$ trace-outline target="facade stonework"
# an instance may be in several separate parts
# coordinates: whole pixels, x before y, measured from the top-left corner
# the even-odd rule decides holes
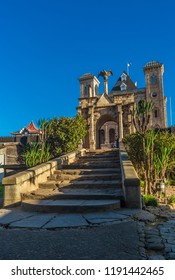
[[[115,145],[116,136],[121,142],[124,135],[135,132],[131,113],[133,109],[138,103],[141,100],[152,100],[154,107],[152,114],[151,112],[150,128],[167,128],[166,113],[166,99],[164,95],[163,84],[163,79],[164,65],[156,61],[153,61],[146,64],[143,69],[145,76],[146,84],[145,88],[137,88],[137,84],[133,82],[125,71],[123,72],[110,92],[108,93],[108,87],[106,79],[104,77],[104,93],[100,95],[98,92],[99,85],[100,83],[97,77],[90,73],[86,74],[79,78],[80,86],[80,91],[79,106],[77,107],[78,113],[82,114],[87,121],[87,135],[83,142],[83,147],[92,150],[103,148],[111,147]],[[99,73],[103,73],[112,74],[112,70],[106,71],[105,70]]]

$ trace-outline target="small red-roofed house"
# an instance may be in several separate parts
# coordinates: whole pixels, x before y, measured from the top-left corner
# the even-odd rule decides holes
[[[42,132],[36,126],[33,121],[31,121],[28,126],[27,126],[16,132],[11,132],[12,136],[13,134],[15,138],[15,142],[19,142],[23,144],[25,144],[33,142],[38,142],[40,138],[40,136]]]

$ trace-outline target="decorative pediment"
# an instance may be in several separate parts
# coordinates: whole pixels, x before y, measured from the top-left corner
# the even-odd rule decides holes
[[[107,94],[103,93],[100,97],[96,104],[96,106],[98,106],[109,105],[113,103],[109,96]]]

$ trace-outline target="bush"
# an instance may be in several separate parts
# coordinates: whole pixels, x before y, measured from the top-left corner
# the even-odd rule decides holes
[[[0,198],[3,198],[4,192],[4,185],[3,187],[2,183],[0,183]]]
[[[169,204],[174,204],[175,202],[175,196],[173,195],[172,195],[168,197],[167,200]]]
[[[152,206],[157,207],[158,206],[158,202],[157,198],[152,195],[146,194],[148,195],[144,195],[143,198],[146,206]]]
[[[87,132],[87,125],[86,121],[83,117],[83,116],[79,114],[74,118],[65,117],[55,118],[49,121],[49,126],[48,124],[47,132],[46,143],[48,143],[51,147],[50,151],[53,157],[57,156],[63,153],[71,152],[76,150],[80,142],[85,136]]]

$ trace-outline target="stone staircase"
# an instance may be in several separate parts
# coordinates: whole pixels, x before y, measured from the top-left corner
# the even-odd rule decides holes
[[[22,209],[26,211],[51,212],[64,213],[80,213],[102,211],[108,211],[120,208],[123,195],[121,181],[121,174],[118,149],[105,151],[100,150],[93,153],[89,152],[84,156],[79,158],[79,160],[72,164],[68,165],[62,165],[62,170],[56,170],[53,175],[48,178],[47,182],[39,184],[39,189],[30,193],[23,194],[22,199]]]

